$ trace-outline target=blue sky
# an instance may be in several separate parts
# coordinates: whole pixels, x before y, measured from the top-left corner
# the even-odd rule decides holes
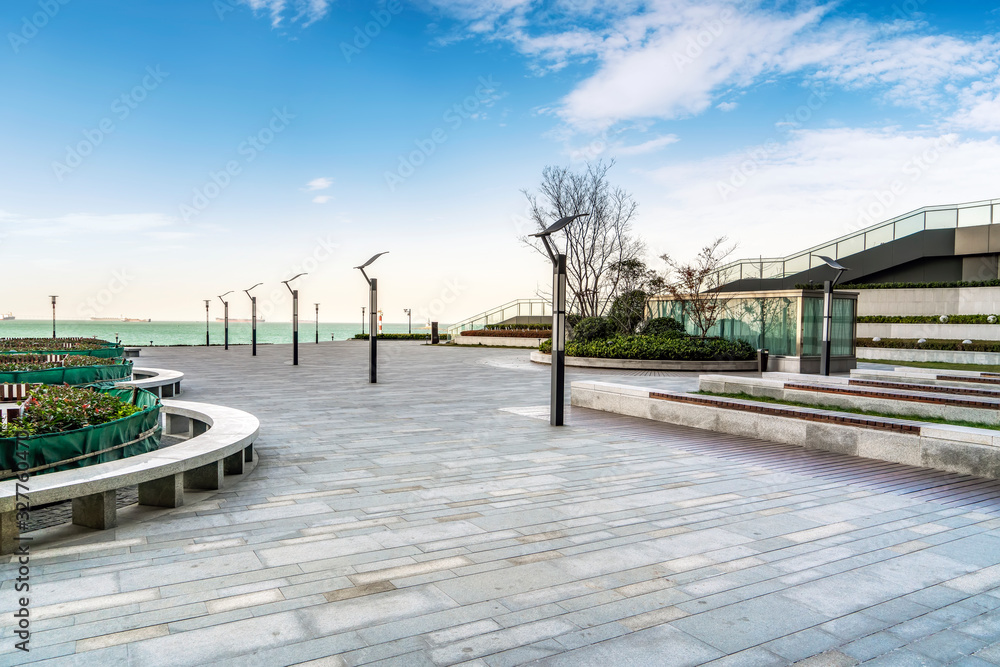
[[[742,2],[678,0],[598,3],[587,0],[431,0],[369,3],[325,0],[186,0],[128,3],[105,0],[7,0],[0,9],[3,150],[0,154],[0,265],[30,277],[0,295],[0,309],[25,318],[47,316],[47,294],[59,293],[65,317],[97,315],[197,320],[203,312],[201,299],[266,281],[260,296],[278,321],[290,307],[278,281],[308,269],[300,284],[303,300],[322,302],[323,319],[353,321],[365,300],[365,285],[353,267],[379,250],[391,251],[376,264],[387,321],[404,321],[403,308],[449,322],[515,298],[528,297],[548,281],[548,263],[516,241],[527,230],[522,189],[535,187],[545,164],[583,167],[586,159],[616,159],[612,177],[640,202],[636,230],[646,241],[651,262],[664,251],[685,257],[716,235],[728,235],[746,256],[786,254],[858,228],[873,207],[885,218],[925,205],[997,198],[1000,157],[1000,12],[994,3],[899,0],[895,2]],[[903,192],[884,197],[893,180],[903,180]]]

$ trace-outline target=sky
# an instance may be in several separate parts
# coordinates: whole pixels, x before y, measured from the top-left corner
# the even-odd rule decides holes
[[[721,234],[738,243],[737,256],[782,256],[920,207],[1000,198],[1000,8],[996,1],[897,0],[893,2],[666,0],[599,2],[592,0],[434,0],[371,2],[352,0],[5,0],[0,7],[0,125],[3,139],[0,154],[0,310],[28,320],[50,315],[49,294],[58,294],[61,318],[119,316],[198,321],[206,300],[233,289],[231,316],[249,316],[249,300],[238,291],[255,284],[262,314],[270,321],[290,320],[291,301],[281,281],[295,276],[303,303],[320,302],[322,321],[356,321],[367,302],[366,284],[355,267],[377,252],[389,251],[371,267],[386,321],[431,320],[454,322],[514,299],[532,297],[552,280],[549,261],[517,240],[531,229],[522,190],[535,190],[547,164],[583,170],[588,160],[614,160],[610,181],[632,193],[639,205],[635,228],[655,269],[664,252],[684,259]]]

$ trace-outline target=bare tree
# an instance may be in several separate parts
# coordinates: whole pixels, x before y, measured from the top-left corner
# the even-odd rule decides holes
[[[580,213],[590,213],[587,217],[579,218],[565,229],[567,264],[567,287],[572,304],[580,314],[587,317],[603,315],[613,297],[620,293],[619,285],[623,278],[622,268],[642,255],[645,246],[631,234],[631,225],[638,207],[630,193],[609,183],[606,175],[615,162],[589,164],[584,172],[575,172],[568,168],[548,166],[544,169],[538,195],[524,190],[529,205],[531,218],[541,231],[560,218]],[[524,236],[520,240],[545,255],[543,247],[535,238]]]
[[[729,300],[727,294],[719,290],[727,281],[720,270],[724,262],[735,249],[736,245],[726,246],[727,237],[722,236],[703,248],[691,262],[682,263],[667,254],[660,256],[668,268],[664,289],[675,301],[682,303],[702,339],[722,315]]]

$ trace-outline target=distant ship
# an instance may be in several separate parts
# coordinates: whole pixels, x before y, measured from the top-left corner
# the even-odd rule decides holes
[[[9,313],[3,314],[0,318],[1,319],[5,321],[8,320],[14,320],[16,319],[12,312],[7,312]]]
[[[229,323],[252,323],[252,319],[247,319],[229,318]],[[216,317],[216,322],[225,322],[225,318]],[[256,322],[260,323],[265,322],[264,318],[257,318]]]
[[[93,321],[122,322],[151,322],[151,319],[133,318],[127,318],[123,316],[117,317],[91,317],[90,320]]]

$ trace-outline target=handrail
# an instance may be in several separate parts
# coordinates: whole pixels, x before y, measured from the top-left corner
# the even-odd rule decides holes
[[[471,317],[449,326],[448,333],[454,336],[459,335],[461,331],[473,329],[475,323],[482,321],[483,325],[494,323],[489,321],[490,317],[513,308],[517,308],[517,314],[513,316],[521,316],[521,307],[525,305],[529,306],[529,311],[528,315],[532,315],[532,311],[536,305],[541,309],[541,316],[551,316],[551,305],[548,301],[540,299],[516,299],[509,302]]]

